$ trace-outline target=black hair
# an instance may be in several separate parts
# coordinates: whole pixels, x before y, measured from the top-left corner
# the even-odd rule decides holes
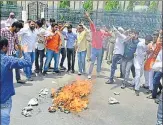
[[[84,28],[82,24],[77,25],[81,27]]]
[[[55,19],[54,18],[50,18],[49,22],[50,21],[51,22],[55,22]]]
[[[68,27],[66,28],[71,29],[72,29],[72,25],[70,23]]]
[[[36,24],[40,27],[42,27],[43,23],[42,24],[41,20],[37,20],[39,21],[36,21]]]
[[[0,49],[1,51],[4,46],[7,47],[8,45],[8,40],[4,37],[0,37]]]
[[[52,23],[51,27],[58,26],[58,24],[56,23]]]
[[[34,20],[33,20],[29,20],[29,24],[32,22],[36,23],[35,22]]]
[[[63,24],[65,22],[63,21],[59,21],[56,23],[60,24],[59,23]]]
[[[45,20],[46,22],[45,18],[42,18],[41,20],[42,24]]]
[[[24,23],[24,21],[22,20],[17,20],[21,23]]]
[[[23,24],[21,22],[17,21],[15,22],[10,26],[12,27],[21,28],[19,29],[23,28]]]

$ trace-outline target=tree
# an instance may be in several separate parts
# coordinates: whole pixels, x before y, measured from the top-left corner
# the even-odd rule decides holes
[[[158,8],[157,9],[158,5],[158,1],[152,1],[150,4],[149,8],[148,9],[149,12],[156,12]]]
[[[93,1],[91,0],[87,0],[86,2],[85,0],[83,6],[84,10],[89,11],[93,10]]]
[[[119,5],[119,1],[115,1],[107,0],[106,1],[104,8],[106,11],[111,11],[117,9],[118,9]]]
[[[70,1],[68,0],[63,0],[59,2],[59,8],[69,8],[70,6]]]

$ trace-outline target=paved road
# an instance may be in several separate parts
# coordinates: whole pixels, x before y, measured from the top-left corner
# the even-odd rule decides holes
[[[59,76],[52,74],[50,74],[46,77],[35,77],[35,81],[22,85],[15,83],[16,94],[13,98],[13,106],[11,114],[11,125],[155,125],[156,121],[157,106],[154,101],[146,98],[147,95],[141,92],[139,97],[136,97],[134,93],[131,89],[127,88],[125,90],[121,90],[120,86],[121,80],[117,79],[115,84],[109,85],[104,84],[109,73],[108,71],[110,66],[108,66],[104,61],[103,67],[103,71],[101,77],[97,79],[94,75],[95,82],[93,86],[92,92],[90,96],[90,100],[89,109],[86,110],[78,114],[65,114],[59,111],[53,114],[49,113],[47,110],[51,104],[51,100],[48,95],[46,98],[42,99],[38,107],[35,107],[33,113],[32,117],[27,118],[21,115],[21,109],[26,106],[29,100],[34,97],[38,97],[38,93],[42,88],[46,87],[50,89],[51,87],[58,88],[70,82],[79,78],[84,79],[88,77],[84,76],[78,77],[77,74],[63,74]],[[121,102],[120,104],[114,105],[109,105],[108,102],[109,97],[114,97]],[[120,92],[120,96],[115,96],[113,93],[116,92]],[[52,83],[53,80],[57,83]],[[116,76],[119,72],[117,71]]]

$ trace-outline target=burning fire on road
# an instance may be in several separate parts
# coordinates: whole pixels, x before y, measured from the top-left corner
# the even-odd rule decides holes
[[[56,112],[57,110],[61,110],[60,111],[68,114],[68,113],[72,112],[77,113],[82,111],[88,108],[88,102],[89,104],[88,97],[91,92],[92,88],[92,82],[88,80],[79,80],[75,81],[70,84],[63,86],[65,87],[59,88],[56,92],[54,88],[51,89],[51,96],[53,99],[52,106],[48,108],[49,112]]]

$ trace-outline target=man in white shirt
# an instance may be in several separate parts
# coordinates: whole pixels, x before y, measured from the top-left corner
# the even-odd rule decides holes
[[[10,27],[13,23],[17,21],[16,17],[15,19],[15,14],[12,12],[11,12],[8,19],[7,19],[6,23],[6,27]]]
[[[42,73],[43,67],[43,61],[45,49],[45,37],[44,37],[46,33],[46,30],[43,28],[42,27],[43,24],[42,23],[39,19],[36,23],[37,31],[38,32],[37,37],[36,47],[35,54],[35,72],[38,73]],[[40,65],[39,63],[40,61]]]
[[[31,20],[30,22],[29,20],[29,28],[26,29],[24,28],[21,30],[20,31],[18,34],[21,38],[22,46],[27,45],[28,47],[28,51],[27,51],[30,56],[32,64],[33,64],[33,63],[35,59],[35,50],[37,38],[37,30],[35,28],[35,22]],[[32,71],[32,67],[33,66],[24,68],[24,71],[26,75],[28,81],[33,81],[32,77],[31,79]]]
[[[115,34],[116,40],[113,53],[114,54],[113,56],[111,68],[111,72],[109,80],[105,83],[108,84],[112,84],[114,82],[113,77],[114,79],[115,70],[117,69],[117,65],[120,60],[121,60],[124,53],[124,41],[128,41],[125,39],[127,38],[124,34],[123,35],[124,31],[122,28],[118,28],[118,30],[114,27],[113,27]]]
[[[135,92],[136,96],[139,96],[140,80],[141,77],[143,73],[144,67],[144,63],[148,49],[147,46],[152,40],[153,39],[152,36],[148,35],[145,37],[145,41],[144,39],[140,40],[142,39],[139,39],[140,41],[137,46],[137,48],[135,54],[134,61],[135,71],[136,75],[133,81],[133,83],[135,86]]]

